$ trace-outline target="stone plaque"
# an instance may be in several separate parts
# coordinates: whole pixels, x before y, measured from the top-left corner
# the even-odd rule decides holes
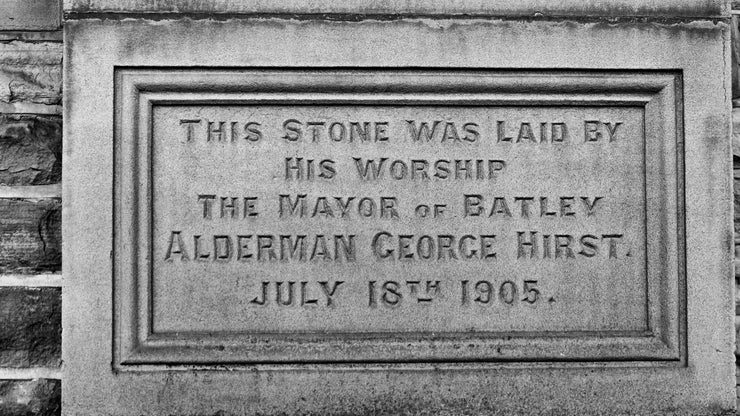
[[[460,360],[680,360],[679,324],[682,313],[683,261],[681,138],[677,129],[680,76],[673,73],[538,72],[366,70],[180,70],[120,69],[116,75],[119,116],[116,148],[117,288],[121,364],[260,362]]]
[[[226,415],[692,414],[733,414],[736,402],[734,360],[729,62],[729,12],[725,1],[686,0],[676,3],[618,0],[579,6],[577,2],[493,2],[391,1],[352,10],[361,2],[195,2],[188,0],[156,3],[69,0],[65,6],[63,410],[67,416]]]

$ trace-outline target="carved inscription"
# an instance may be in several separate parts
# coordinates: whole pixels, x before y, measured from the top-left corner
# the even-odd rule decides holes
[[[642,107],[483,107],[203,105],[183,106],[159,105],[153,111],[154,330],[295,331],[414,331],[418,332],[520,330],[641,330],[646,328],[644,124]]]

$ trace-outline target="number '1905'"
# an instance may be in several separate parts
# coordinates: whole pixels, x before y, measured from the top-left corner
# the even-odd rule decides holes
[[[497,302],[512,306],[518,303],[524,303],[533,304],[539,301],[541,297],[540,291],[537,287],[537,280],[524,280],[520,287],[514,281],[506,280],[500,283],[484,280],[473,282],[466,280],[461,280],[461,301],[464,306],[472,303],[485,304],[490,304]]]

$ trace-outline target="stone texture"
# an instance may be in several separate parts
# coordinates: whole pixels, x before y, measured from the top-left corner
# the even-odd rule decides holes
[[[317,15],[332,14],[372,15],[387,14],[397,17],[402,14],[423,15],[445,14],[458,15],[521,15],[535,17],[544,15],[569,16],[715,16],[730,13],[729,4],[722,0],[674,0],[670,1],[628,0],[595,1],[567,0],[555,2],[547,0],[514,1],[504,0],[430,0],[418,1],[394,0],[376,1],[352,0],[276,1],[249,0],[245,1],[219,0],[206,2],[197,0],[172,0],[155,2],[139,0],[64,0],[64,12],[83,13],[217,13],[260,13],[313,14]]]
[[[41,104],[59,104],[61,100],[62,70],[61,66],[62,58],[62,44],[57,42],[32,42],[13,41],[0,44],[0,103],[31,102]]]
[[[50,379],[35,379],[31,380],[0,380],[0,414],[4,416],[53,416],[61,414],[61,381]]]
[[[57,272],[61,269],[61,202],[58,198],[36,199],[0,199],[0,273],[19,273],[23,274]]]
[[[214,19],[148,20],[139,15],[137,19],[82,19],[66,23],[65,92],[65,256],[64,329],[65,412],[70,415],[246,414],[548,414],[731,414],[735,407],[733,275],[731,267],[732,221],[729,94],[729,18],[666,22],[653,20],[608,24],[579,20],[365,20],[356,23],[311,19]],[[258,279],[246,261],[238,276],[213,262],[200,262],[202,281],[179,280],[161,272],[158,290],[176,289],[186,296],[198,290],[208,291],[217,313],[207,317],[194,335],[171,324],[150,338],[150,350],[115,368],[114,343],[125,329],[110,326],[126,310],[118,294],[135,287],[136,279],[122,278],[120,265],[139,265],[136,276],[146,275],[146,257],[153,253],[163,261],[167,254],[146,249],[155,243],[125,226],[134,220],[154,229],[172,214],[154,198],[154,207],[123,223],[119,202],[146,201],[148,184],[174,192],[196,174],[213,173],[214,180],[191,192],[189,203],[197,206],[196,192],[248,192],[251,178],[233,183],[236,162],[208,165],[197,173],[183,169],[166,182],[155,182],[167,162],[156,156],[180,151],[183,160],[201,154],[172,139],[136,149],[154,158],[114,158],[114,152],[139,141],[144,136],[121,136],[120,131],[147,124],[148,118],[124,121],[121,108],[149,108],[112,101],[122,67],[152,72],[186,67],[207,77],[193,84],[200,94],[229,95],[232,84],[213,89],[213,76],[225,68],[294,68],[300,78],[311,67],[378,68],[378,64],[391,70],[413,67],[484,70],[506,69],[520,77],[521,69],[595,72],[606,67],[615,78],[621,72],[653,73],[671,67],[683,94],[659,101],[684,109],[679,117],[645,117],[669,129],[678,120],[678,136],[663,135],[655,128],[646,128],[649,144],[668,143],[682,147],[673,152],[667,144],[660,154],[685,156],[685,173],[664,176],[666,182],[680,180],[686,198],[645,198],[652,204],[685,202],[685,237],[669,239],[664,258],[686,252],[685,265],[676,262],[642,280],[660,287],[681,286],[681,294],[654,301],[666,308],[660,318],[681,311],[685,318],[670,320],[681,327],[683,342],[668,341],[681,352],[663,361],[643,360],[612,362],[597,355],[587,362],[556,361],[518,363],[438,361],[367,361],[349,364],[313,360],[287,365],[271,361],[248,365],[248,371],[226,371],[247,360],[231,354],[233,344],[253,341],[256,327],[236,326],[232,337],[219,338],[219,325],[236,313],[224,298],[242,289],[237,278]],[[183,365],[181,338],[194,337],[193,352],[214,351],[219,362],[209,371],[173,371],[173,363]],[[379,279],[402,276],[406,270],[398,262],[395,268],[363,265],[363,273],[376,271]],[[540,171],[534,176],[520,175],[543,192],[552,192],[553,178]],[[137,316],[167,313],[155,295],[152,303],[141,302]],[[151,161],[154,181],[122,175],[122,165],[146,173]],[[664,227],[646,238],[680,230],[657,215],[646,218]],[[173,355],[153,361],[157,371],[138,371],[150,352]],[[315,221],[280,229],[280,233],[316,232]],[[260,348],[278,350],[273,340],[291,336],[282,332],[253,343]],[[170,101],[178,83],[165,84],[164,93],[152,92],[150,99]],[[226,221],[187,232],[233,232]],[[315,330],[291,346],[305,354],[305,344],[325,335]],[[418,337],[437,346],[453,344],[435,333],[427,332]],[[445,221],[399,230],[443,232]],[[125,264],[120,252],[135,246],[146,254]],[[278,176],[269,178],[276,188],[300,192],[300,184],[284,184]],[[361,349],[367,343],[338,336],[335,344]],[[384,347],[391,352],[408,352],[407,343],[388,341]],[[261,83],[254,82],[249,94],[235,96],[239,102],[250,102]],[[245,232],[270,233],[239,218]],[[122,178],[138,187],[138,195],[118,186]],[[310,156],[331,157],[335,151],[324,147]],[[254,155],[241,150],[239,163],[248,165]],[[578,347],[581,339],[563,337],[555,340]],[[588,172],[589,158],[569,173]],[[337,221],[336,230],[350,230],[354,223]],[[223,152],[245,143],[218,143]],[[498,319],[497,315],[481,309],[481,319]],[[284,268],[287,277],[305,278],[294,270]],[[250,113],[242,109],[234,120],[244,121]],[[115,97],[133,97],[133,86]],[[460,339],[459,350],[470,349],[467,339]],[[376,186],[373,195],[382,195],[389,188]],[[272,170],[276,162],[253,163]],[[502,350],[514,344],[502,336]],[[310,191],[318,193],[327,188],[316,184]],[[636,215],[630,204],[615,203]],[[196,97],[195,102],[213,102],[213,98]],[[375,100],[382,87],[366,95]],[[437,193],[431,189],[422,191],[431,198]],[[317,312],[309,323],[324,319]],[[374,333],[371,341],[388,339]],[[248,317],[246,307],[237,318]],[[593,288],[608,293],[615,288]],[[361,273],[346,273],[347,280]],[[446,89],[457,92],[455,82]],[[183,215],[172,217],[186,223]]]
[[[60,27],[60,13],[61,9],[60,0],[5,0],[2,4],[2,17],[0,17],[0,30],[53,30]]]
[[[740,238],[740,157],[735,156],[735,166],[733,170],[733,181],[734,213],[734,229],[737,237]]]
[[[0,289],[0,367],[10,367],[14,368],[25,367],[59,366],[61,362],[61,288],[40,288],[6,287]]]
[[[22,115],[12,114],[0,114],[0,185],[43,185],[61,182],[62,144],[61,140],[62,128],[61,116]]]
[[[732,53],[731,57],[732,71],[732,95],[733,99],[740,97],[740,19],[737,15],[733,15],[731,21],[731,49]],[[736,111],[733,107],[733,114]],[[737,129],[733,130],[737,132]]]

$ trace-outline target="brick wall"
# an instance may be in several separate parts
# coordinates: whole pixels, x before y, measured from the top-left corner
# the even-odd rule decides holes
[[[60,415],[61,409],[61,214],[62,120],[61,116],[62,72],[62,37],[60,29],[60,6],[57,0],[11,0],[0,3],[0,416],[34,415]]]

